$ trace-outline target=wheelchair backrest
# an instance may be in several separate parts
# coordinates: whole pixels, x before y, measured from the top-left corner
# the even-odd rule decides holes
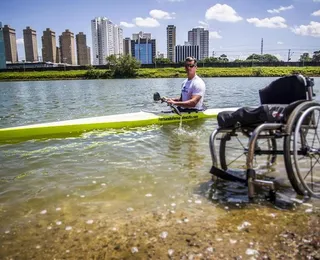
[[[306,78],[301,75],[293,75],[291,76],[286,76],[278,79],[274,81],[269,85],[259,91],[259,93],[261,104],[289,104],[298,100],[307,100],[312,99],[312,94],[311,97],[307,94],[309,86],[312,93],[313,79]]]

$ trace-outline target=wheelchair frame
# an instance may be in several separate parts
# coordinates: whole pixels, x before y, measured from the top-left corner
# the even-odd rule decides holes
[[[210,134],[209,144],[212,161],[212,167],[210,171],[215,184],[219,178],[230,181],[243,182],[248,188],[248,195],[249,199],[253,199],[255,194],[255,186],[261,186],[268,187],[271,199],[275,199],[275,185],[274,181],[266,179],[266,174],[259,175],[256,171],[261,171],[259,162],[257,166],[254,164],[259,156],[267,156],[266,163],[268,164],[263,169],[268,171],[276,162],[277,155],[283,155],[284,159],[287,176],[295,192],[300,195],[306,195],[320,198],[320,131],[319,127],[320,111],[320,104],[313,101],[313,80],[305,80],[306,99],[292,111],[286,123],[270,123],[266,122],[260,125],[242,126],[239,124],[229,128],[224,128],[218,127]],[[228,162],[230,155],[225,151],[229,148],[228,143],[234,144],[232,140],[238,141],[240,145],[239,150],[242,154],[234,160]],[[277,147],[277,139],[283,139],[283,149],[278,151]],[[235,161],[243,155],[246,157],[244,166],[240,164],[245,160],[238,162]],[[266,140],[268,147],[260,149],[260,145],[263,144],[261,140]],[[216,141],[220,140],[219,151],[218,155],[216,151]],[[247,145],[242,144],[242,139],[248,139]],[[314,130],[314,136],[310,138],[308,134]],[[231,168],[234,162],[236,169]],[[239,135],[244,137],[240,140]],[[237,152],[235,147],[233,153]],[[300,157],[304,157],[302,161]],[[318,174],[318,177],[313,175]]]

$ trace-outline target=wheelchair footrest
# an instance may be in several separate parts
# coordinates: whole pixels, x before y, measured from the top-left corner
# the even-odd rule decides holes
[[[245,183],[247,183],[246,177],[244,178],[240,177],[218,168],[219,167],[213,166],[212,165],[210,172],[212,174],[222,179],[229,181]]]
[[[275,187],[273,182],[272,181],[260,180],[258,180],[256,179],[251,182],[255,185],[262,186],[270,188],[270,190],[275,190]]]

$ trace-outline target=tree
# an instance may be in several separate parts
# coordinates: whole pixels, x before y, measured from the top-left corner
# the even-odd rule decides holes
[[[300,57],[299,61],[302,62],[307,62],[312,61],[312,59],[309,55],[309,53],[303,53]]]
[[[113,77],[116,78],[132,78],[136,76],[136,72],[137,70],[140,66],[140,62],[133,57],[129,55],[119,56],[118,59],[115,55],[111,55],[106,58],[107,63],[109,66]]]
[[[258,62],[279,62],[279,60],[276,56],[269,54],[265,54],[261,55],[257,54],[253,54],[246,58],[247,61]]]
[[[254,54],[250,54],[252,55],[248,56],[246,60],[249,61],[256,61],[256,62],[260,61],[261,57],[260,56],[262,55]]]
[[[312,61],[319,62],[320,62],[320,49],[319,51],[315,51],[312,58]]]
[[[269,54],[266,54],[262,55],[262,61],[265,62],[279,62],[279,60],[276,56]]]
[[[218,58],[212,57],[208,57],[204,58],[201,62],[200,60],[199,63],[203,62],[204,63],[214,63],[218,61]]]

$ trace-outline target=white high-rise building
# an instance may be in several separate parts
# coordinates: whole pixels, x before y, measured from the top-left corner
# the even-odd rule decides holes
[[[209,31],[204,29],[205,28],[194,28],[190,31],[188,31],[188,42],[191,43],[192,46],[199,46],[200,56],[200,60],[209,57]]]
[[[124,50],[123,49],[123,29],[120,27],[116,25],[114,27],[114,43],[116,43],[114,47],[114,54],[116,54],[118,56],[123,55]]]
[[[107,63],[106,58],[111,55],[123,55],[123,34],[122,29],[112,23],[108,18],[104,17],[97,17],[91,21],[92,41],[93,65],[103,65]]]
[[[200,56],[200,49],[198,45],[193,45],[188,44],[181,46],[179,45],[175,46],[175,59],[176,63],[183,62],[184,62],[187,57],[193,57],[199,60]]]

